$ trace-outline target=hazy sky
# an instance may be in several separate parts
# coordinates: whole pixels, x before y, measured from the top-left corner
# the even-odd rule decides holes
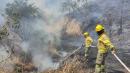
[[[13,0],[0,0],[0,10],[3,10],[8,2],[11,2]]]

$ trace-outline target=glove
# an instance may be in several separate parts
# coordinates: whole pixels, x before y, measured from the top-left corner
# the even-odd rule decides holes
[[[85,47],[85,44],[82,44],[82,47]]]
[[[116,52],[116,50],[114,46],[111,50],[112,54],[115,54]]]
[[[87,54],[85,54],[85,57],[87,57]]]
[[[117,51],[112,51],[112,54],[115,54],[116,52]]]

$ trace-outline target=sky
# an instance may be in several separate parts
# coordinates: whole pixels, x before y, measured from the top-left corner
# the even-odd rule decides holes
[[[12,0],[0,0],[0,8],[4,8],[6,4],[7,3],[11,1]]]
[[[0,0],[0,14],[3,14],[4,12],[5,7],[7,3],[13,1],[11,0]],[[3,25],[4,21],[4,19],[2,15],[0,15],[0,27]]]

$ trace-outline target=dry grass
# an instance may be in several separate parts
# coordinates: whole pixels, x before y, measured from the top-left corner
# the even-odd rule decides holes
[[[10,70],[2,68],[0,68],[0,73],[15,73]]]
[[[69,59],[65,62],[64,62],[63,66],[56,70],[48,70],[42,73],[87,73],[86,67],[85,69],[84,67],[84,63],[80,61],[82,60],[78,59],[81,58],[79,56],[75,56],[73,59]]]

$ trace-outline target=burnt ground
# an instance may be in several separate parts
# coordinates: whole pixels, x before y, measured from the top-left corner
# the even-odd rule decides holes
[[[88,61],[84,56],[84,51],[83,46],[81,49],[73,54],[69,55],[69,57],[60,63],[60,67],[58,69],[54,70],[48,70],[42,73],[94,73],[95,66],[95,62],[97,53],[97,48],[91,48],[89,52],[89,54]],[[126,69],[125,71],[125,69],[115,58],[111,53],[109,53],[106,60],[106,73],[128,73]],[[130,67],[130,61],[129,57],[130,59],[130,54],[128,53],[118,53],[117,51],[117,54],[124,63],[129,67]]]
[[[86,59],[84,56],[84,49],[82,48],[81,50],[72,55],[71,55],[69,59],[73,59],[76,55],[80,56],[79,60],[81,60],[79,61],[85,64],[83,66],[86,70],[87,68],[87,73],[93,73],[94,72],[95,64],[96,57],[97,53],[97,48],[91,48],[91,50],[89,52],[89,57],[87,62]],[[109,53],[106,60],[106,69],[107,73],[128,73],[126,69],[125,71],[125,69],[116,59],[111,53]],[[130,59],[130,54],[124,53],[118,53],[117,51],[117,54],[124,63],[129,67],[130,67],[130,60],[129,57]]]

